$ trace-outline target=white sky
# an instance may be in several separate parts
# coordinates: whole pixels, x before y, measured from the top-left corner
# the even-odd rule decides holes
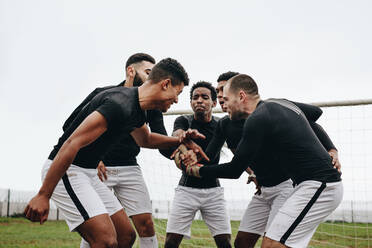
[[[372,86],[371,60],[372,56],[371,11],[372,3],[366,0],[346,1],[335,0],[291,1],[173,1],[34,1],[0,0],[0,111],[1,115],[0,144],[1,160],[0,187],[5,188],[35,190],[39,188],[41,166],[60,135],[63,121],[82,99],[97,86],[119,83],[124,77],[124,64],[128,56],[136,52],[148,52],[158,60],[167,57],[174,57],[183,64],[193,82],[204,80],[214,82],[220,73],[231,70],[249,74],[257,81],[263,98],[280,97],[305,102],[371,98]],[[189,108],[187,87],[178,105],[171,108]]]

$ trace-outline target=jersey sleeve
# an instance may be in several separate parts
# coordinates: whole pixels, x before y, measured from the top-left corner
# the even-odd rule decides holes
[[[76,117],[80,111],[84,108],[85,105],[91,101],[94,97],[95,96],[100,92],[100,88],[97,88],[89,94],[79,105],[71,114],[68,118],[63,125],[63,131],[67,131],[66,130],[70,125]]]
[[[148,120],[151,131],[159,134],[166,135],[167,135],[167,132],[164,125],[163,114],[159,111],[149,111]],[[159,149],[158,151],[165,157],[169,159],[174,150],[175,149]]]
[[[318,107],[313,105],[302,103],[290,101],[294,104],[301,109],[301,110],[305,115],[309,122],[310,121],[316,122],[322,114],[324,112]]]
[[[106,86],[108,87],[103,87],[97,88],[90,93],[79,105],[71,114],[65,122],[62,127],[63,131],[67,131],[66,130],[70,125],[82,109],[98,94],[103,91],[114,87],[116,86]]]
[[[318,138],[319,140],[327,151],[328,151],[332,149],[338,150],[337,149],[330,138],[326,132],[322,127],[322,126],[314,122],[309,122],[311,127]]]
[[[174,123],[173,132],[177,130],[181,129],[185,131],[189,129],[189,125],[187,120],[184,116],[180,116],[178,117],[177,117]]]
[[[217,124],[217,126],[215,130],[212,138],[208,145],[206,150],[205,152],[206,154],[210,159],[212,161],[216,159],[217,159],[218,155],[220,152],[226,140],[226,138],[223,131],[223,119],[220,119]]]
[[[118,125],[122,125],[126,118],[129,118],[124,112],[121,107],[118,103],[110,99],[106,99],[96,110],[97,111],[103,115],[107,122],[107,128],[111,128]]]
[[[242,137],[239,143],[234,156],[231,162],[222,164],[216,165],[203,166],[200,170],[200,175],[203,177],[232,178],[239,178],[242,173],[247,169],[248,165],[251,165],[259,154],[264,143],[267,135],[270,135],[270,130],[272,130],[270,121],[270,117],[267,111],[259,111],[262,113],[252,114],[246,121],[243,128],[243,132]]]
[[[164,124],[163,116],[161,112],[159,111],[149,111],[148,120],[151,131],[152,132],[159,133],[157,134],[167,135],[167,133]]]

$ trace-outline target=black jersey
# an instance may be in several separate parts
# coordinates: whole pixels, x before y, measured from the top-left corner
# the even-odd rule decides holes
[[[105,155],[102,159],[105,165],[109,167],[118,166],[127,166],[138,165],[136,158],[140,151],[140,148],[130,134],[124,134],[121,140],[112,147]],[[158,110],[145,110],[146,118],[146,123],[148,123],[150,128],[152,132],[158,133],[163,135],[167,135],[163,120],[163,114]],[[66,121],[63,126],[63,130],[65,131],[76,117],[83,107],[91,101],[96,95],[105,90],[111,89],[117,87],[123,87],[126,81],[124,81],[118,85],[115,85],[97,88],[88,95],[84,100],[73,112]],[[170,153],[164,153],[160,151],[164,156],[169,157]]]
[[[195,120],[193,116],[189,115],[190,116],[181,116],[177,117],[174,123],[174,127],[173,131],[181,129],[187,131],[189,128],[198,130],[201,134],[205,135],[206,139],[197,139],[193,141],[200,146],[204,150],[207,148],[208,144],[212,138],[215,129],[217,125],[217,120],[214,116],[211,121],[207,123]],[[220,186],[219,180],[215,178],[199,178],[190,176],[183,172],[180,180],[179,185],[196,188],[207,188],[216,187]],[[219,155],[214,158],[214,160],[209,163],[213,164],[218,163],[219,159]]]
[[[213,137],[207,148],[206,153],[209,158],[214,158],[215,154],[219,154],[225,140],[229,147],[234,153],[242,136],[243,128],[246,119],[238,120],[231,120],[228,115],[219,120]],[[315,123],[322,113],[322,110],[318,107],[312,105],[295,102],[291,102],[302,110],[311,125],[312,129],[328,152],[331,148],[336,149],[334,145],[324,130],[319,124]],[[289,176],[282,170],[280,166],[271,167],[270,171],[255,171],[258,181],[261,186],[271,187],[289,179]],[[261,161],[261,163],[269,163],[278,164],[280,161],[274,156],[269,156]],[[264,168],[270,168],[264,165],[263,164]]]
[[[202,167],[199,174],[203,177],[238,178],[249,165],[254,170],[256,174],[270,175],[275,176],[276,167],[278,167],[297,184],[307,180],[314,180],[324,182],[333,182],[340,181],[340,174],[333,166],[329,155],[324,146],[332,146],[333,144],[323,145],[313,130],[309,121],[316,116],[307,115],[295,104],[289,101],[282,99],[268,99],[270,100],[260,102],[256,109],[246,120],[243,129],[242,137],[237,148],[235,155],[230,163]],[[272,163],[273,160],[278,163]]]
[[[53,160],[61,147],[66,140],[88,115],[95,111],[101,113],[107,121],[107,130],[96,140],[90,144],[80,149],[75,158],[72,164],[86,168],[96,168],[99,162],[107,151],[125,135],[142,126],[145,122],[145,112],[141,110],[138,97],[138,88],[115,87],[104,91],[98,94],[84,106],[67,128],[50,154],[49,159]]]

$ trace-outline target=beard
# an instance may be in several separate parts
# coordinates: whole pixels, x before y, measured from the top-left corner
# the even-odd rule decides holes
[[[137,87],[142,85],[144,82],[138,75],[139,75],[137,71],[136,70],[135,78],[134,76],[133,82],[133,86]]]
[[[236,112],[231,112],[230,117],[231,120],[240,120],[246,118],[247,114],[245,112],[235,111]]]

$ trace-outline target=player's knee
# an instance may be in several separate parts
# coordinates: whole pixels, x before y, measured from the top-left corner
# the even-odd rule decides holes
[[[164,248],[178,248],[180,243],[179,240],[167,235],[165,242]]]
[[[256,243],[260,236],[258,234],[257,236],[255,235],[249,234],[251,235],[243,234],[239,232],[234,242],[234,247],[237,248],[254,248]]]
[[[140,225],[139,225],[137,230],[139,234],[140,237],[151,237],[155,235],[154,224],[152,218],[150,217],[151,218],[147,218],[141,221]]]
[[[239,239],[237,238],[234,242],[234,247],[237,248],[254,248],[255,244],[251,244],[247,242],[243,241],[245,240]]]
[[[262,248],[282,248],[287,246],[281,244],[280,242],[264,237],[261,247]]]
[[[106,236],[101,238],[98,240],[92,242],[94,243],[90,243],[91,248],[92,247],[103,248],[118,248],[118,242],[115,236]]]
[[[242,242],[242,239],[238,237],[237,237],[234,242],[234,247],[237,248],[243,248],[244,246],[244,242]]]
[[[216,244],[218,248],[230,248],[232,247],[230,241],[230,235],[218,235],[214,237]]]
[[[125,234],[118,237],[118,246],[119,248],[124,247],[132,247],[136,239],[136,232],[132,229],[128,231]]]

